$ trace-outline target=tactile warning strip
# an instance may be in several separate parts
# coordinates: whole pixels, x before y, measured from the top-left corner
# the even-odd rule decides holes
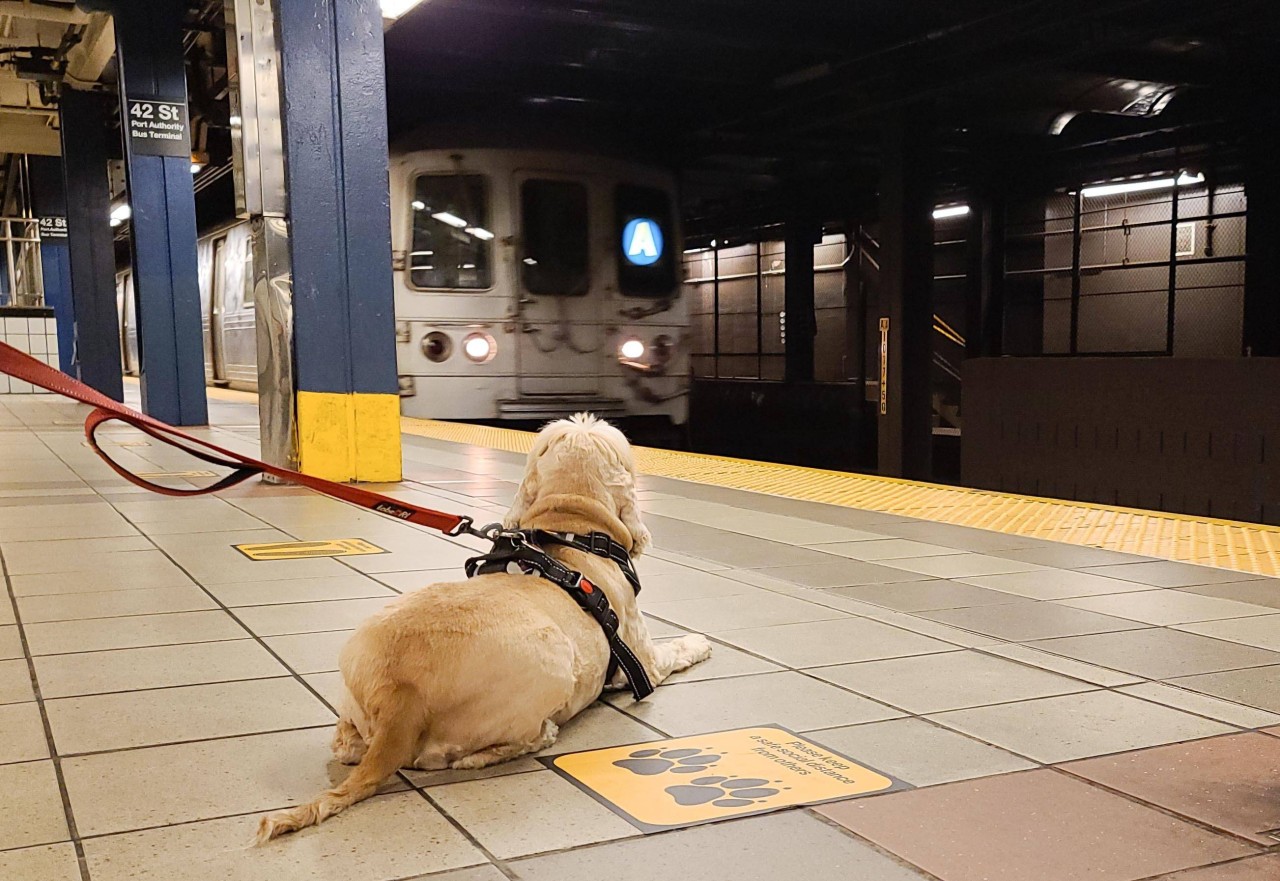
[[[952,524],[1266,575],[1280,575],[1280,528],[1254,524],[944,486],[866,475],[637,447],[637,466],[647,474]],[[509,429],[403,418],[402,427],[407,434],[519,453],[527,452],[535,434]]]

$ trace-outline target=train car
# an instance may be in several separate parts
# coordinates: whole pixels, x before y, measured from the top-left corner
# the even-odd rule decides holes
[[[673,176],[652,166],[601,157],[549,151],[478,149],[461,151],[425,150],[392,155],[390,167],[396,346],[402,413],[416,417],[470,420],[541,420],[585,409],[616,418],[643,417],[683,426],[688,415],[689,313],[680,286],[680,241]],[[197,245],[207,381],[253,388],[257,379],[249,224],[240,222],[203,236]],[[125,370],[136,374],[138,365],[131,274],[127,269],[117,277]]]

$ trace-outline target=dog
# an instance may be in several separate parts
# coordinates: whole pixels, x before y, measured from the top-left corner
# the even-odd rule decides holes
[[[372,795],[383,781],[402,766],[426,770],[481,768],[545,749],[554,743],[560,727],[597,699],[605,687],[625,687],[621,670],[606,684],[610,653],[602,628],[560,587],[537,575],[496,573],[427,587],[402,596],[361,624],[341,651],[339,662],[347,692],[331,744],[337,760],[355,767],[343,782],[310,803],[261,817],[256,843],[317,824]],[[617,428],[587,413],[547,424],[537,437],[505,526],[584,534],[606,532],[635,558],[648,548],[652,538],[641,520],[635,488],[635,464],[630,444]],[[710,656],[711,646],[705,636],[693,633],[658,645],[652,641],[632,588],[614,561],[570,548],[551,546],[544,550],[603,590],[619,619],[619,634],[636,655],[654,685]]]

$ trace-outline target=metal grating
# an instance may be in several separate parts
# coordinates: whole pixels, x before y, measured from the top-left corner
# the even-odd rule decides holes
[[[642,473],[970,527],[1266,575],[1280,575],[1280,528],[1254,524],[928,484],[882,477],[647,448],[636,448],[637,464]],[[407,434],[519,453],[527,453],[535,434],[508,429],[402,418],[402,428]]]

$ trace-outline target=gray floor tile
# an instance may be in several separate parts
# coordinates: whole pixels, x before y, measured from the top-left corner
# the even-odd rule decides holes
[[[671,683],[700,681],[771,672],[778,672],[784,668],[727,645],[716,642],[710,658],[682,671],[672,674],[665,682]]]
[[[19,628],[15,625],[0,625],[0,659],[17,659],[25,657],[19,633]]]
[[[375,797],[351,809],[341,818],[256,849],[245,846],[257,823],[257,816],[232,817],[92,839],[85,843],[86,860],[94,881],[256,881],[269,878],[358,879],[362,881],[393,881],[484,861],[484,856],[433,807],[414,791]],[[454,877],[450,875],[431,875],[435,880]]]
[[[1049,544],[1041,540],[997,532],[925,520],[907,519],[877,527],[879,531],[898,537],[956,548],[960,551],[988,553],[1004,550],[1041,547]]]
[[[1148,562],[1091,567],[1087,570],[1094,573],[1160,587],[1182,587],[1217,583],[1245,581],[1257,577],[1245,572],[1171,561]]]
[[[1238,618],[1180,625],[1177,629],[1193,633],[1274,651],[1280,651],[1280,615],[1271,614],[1258,617]],[[1265,607],[1252,607],[1263,611]]]
[[[101,585],[120,580],[155,579],[164,577],[167,583],[189,581],[180,568],[161,552],[156,550],[137,550],[110,553],[64,552],[53,554],[46,552],[25,557],[18,563],[11,562],[13,551],[5,551],[6,563],[10,576],[43,575],[60,574],[83,584],[95,585],[94,590],[106,589]],[[25,547],[25,543],[12,547],[17,548]]]
[[[1094,684],[1109,687],[1139,683],[1143,681],[1140,677],[1097,666],[1023,645],[1013,644],[983,645],[982,650],[986,653],[992,654]]]
[[[674,737],[774,723],[795,731],[842,726],[897,717],[903,713],[793,671],[665,686],[653,698],[636,704],[629,694],[613,694],[607,700],[628,713]]]
[[[705,599],[753,593],[753,588],[746,583],[711,573],[694,570],[688,570],[679,573],[645,576],[642,580],[642,602],[647,604],[693,599]]]
[[[400,593],[408,593],[435,584],[456,581],[459,577],[459,571],[455,566],[450,568],[419,570],[400,572],[387,572],[371,573],[368,577],[379,583],[383,584]]]
[[[845,618],[835,620],[718,632],[716,638],[791,667],[801,668],[947,651],[954,650],[953,645],[879,622],[858,618]]]
[[[384,608],[395,596],[361,599],[339,600],[237,608],[236,616],[255,633],[261,636],[275,636],[299,633],[353,629],[369,617]]]
[[[0,739],[0,764],[31,761],[50,757],[39,706],[33,702],[0,705],[0,731],[3,735]]]
[[[926,556],[885,561],[885,565],[909,572],[941,578],[960,578],[1018,572],[1033,571],[1037,569],[1035,565],[988,555],[975,553],[958,553],[950,555]]]
[[[270,653],[254,640],[243,638],[223,641],[43,656],[34,659],[42,693],[45,699],[122,691],[158,688],[222,681],[286,676],[288,672]]]
[[[126,692],[49,700],[45,704],[57,749],[63,755],[104,751],[333,724],[333,714],[293,678],[276,678]]]
[[[1149,561],[1151,558],[1092,547],[1054,542],[1037,547],[995,551],[991,552],[996,555],[1039,565],[1068,569]]]
[[[1257,728],[1280,724],[1280,714],[1267,712],[1162,683],[1146,682],[1116,689],[1120,692],[1245,728]]]
[[[1013,603],[1026,601],[1016,596],[1003,592],[950,581],[932,580],[836,588],[829,591],[836,594],[865,601],[900,611],[915,612]]]
[[[1271,712],[1280,713],[1280,665],[1273,665],[1183,677],[1169,680],[1169,684]]]
[[[652,881],[659,878],[728,879],[735,881],[778,881],[801,878],[811,881],[922,881],[922,875],[803,811],[791,811],[686,829],[660,835],[524,860],[512,864],[522,881],[582,881],[600,877],[604,866],[611,881]]]
[[[1110,691],[1092,692],[953,711],[929,716],[934,721],[1041,762],[1052,763],[1211,736],[1237,730],[1229,726]]]
[[[813,675],[889,705],[920,715],[964,708],[1094,690],[1094,685],[973,651],[962,651],[812,669]]]
[[[1267,578],[1248,581],[1223,583],[1211,585],[1202,585],[1185,588],[1185,591],[1205,596],[1217,597],[1276,609],[1280,609],[1280,579]]]
[[[1053,639],[1033,643],[1031,647],[1151,679],[1167,679],[1175,677],[1280,663],[1280,654],[1224,641],[1162,628],[1151,628],[1144,630]]]
[[[0,705],[31,701],[35,700],[31,682],[30,672],[26,660],[21,658],[0,661]]]
[[[813,603],[756,589],[753,593],[726,597],[644,604],[646,613],[686,628],[704,632],[733,630],[771,625],[826,620],[844,617],[843,613]]]
[[[993,589],[1032,599],[1047,600],[1149,590],[1149,586],[1094,574],[1064,569],[1044,569],[1035,571],[984,576],[965,577],[957,580],[967,584]]]
[[[30,624],[24,628],[33,655],[55,654],[158,645],[202,642],[244,638],[246,632],[228,615],[220,610]]]
[[[74,846],[69,842],[0,852],[0,878],[7,878],[36,881],[81,881],[80,867]]]
[[[217,604],[197,586],[190,584],[163,588],[21,597],[17,600],[25,624],[46,622],[129,616],[217,609]]]
[[[897,538],[814,545],[816,550],[864,561],[875,561],[941,555],[952,555],[957,552],[954,548]]]
[[[904,718],[817,732],[810,738],[863,764],[917,786],[925,786],[1037,767],[1033,762],[920,719]]]
[[[81,573],[54,573],[11,577],[11,582],[15,596],[20,597],[157,589],[161,588],[190,586],[194,583],[181,569],[164,560],[163,565],[149,564],[136,571],[128,571],[128,567],[106,572],[94,572],[90,578]]]
[[[371,578],[357,574],[304,579],[284,579],[258,583],[251,582],[214,585],[209,589],[219,601],[230,607],[286,604],[317,601],[355,599],[376,597],[393,598],[396,592]]]
[[[432,877],[429,881],[506,881],[507,876],[505,875],[493,865],[484,865],[470,868],[455,870]]]
[[[1070,599],[1057,601],[1062,605],[1088,610],[1155,625],[1167,625],[1240,618],[1253,615],[1267,615],[1276,611],[1264,607],[1211,597],[1206,597],[1170,589],[1162,589],[1112,595]],[[1280,614],[1275,614],[1276,645],[1263,647],[1280,647]]]
[[[429,794],[447,813],[460,823],[492,854],[505,859],[638,835],[639,831],[573,785],[551,771],[539,772],[432,787]]]
[[[825,562],[813,565],[778,567],[767,567],[751,570],[761,575],[813,588],[843,587],[864,584],[881,584],[919,580],[919,575],[894,568],[887,564],[883,565],[847,559],[840,559],[834,562]],[[741,577],[747,573],[733,572],[729,577]]]
[[[337,670],[339,652],[354,631],[343,630],[289,635],[264,638],[264,642],[283,659],[290,668],[299,673],[317,673]]]
[[[68,758],[62,764],[68,792],[81,836],[93,836],[281,808],[308,801],[346,777],[350,769],[334,762],[329,746],[332,730],[326,727],[162,746]],[[406,788],[392,777],[379,791],[386,792]],[[255,820],[247,818],[241,846],[251,838]],[[197,786],[186,779],[187,769],[199,769]]]
[[[661,639],[680,636],[690,631],[657,619],[646,613],[644,615],[647,629],[652,639]]]
[[[198,580],[205,585],[239,582],[255,582],[272,580],[346,575],[351,571],[335,559],[321,558],[261,561],[253,561],[236,549],[233,545],[293,541],[293,537],[279,530],[259,529],[236,532],[220,532],[212,537],[186,534],[159,536],[154,537],[155,542]],[[358,538],[358,535],[330,534],[327,539]]]
[[[1041,602],[987,606],[922,613],[923,617],[1005,640],[1020,642],[1084,634],[1136,629],[1144,626],[1136,622],[1048,603]]]
[[[69,836],[61,796],[52,761],[38,761],[16,764],[0,765],[0,791],[6,794],[0,801],[0,850],[45,844],[68,840]]]

